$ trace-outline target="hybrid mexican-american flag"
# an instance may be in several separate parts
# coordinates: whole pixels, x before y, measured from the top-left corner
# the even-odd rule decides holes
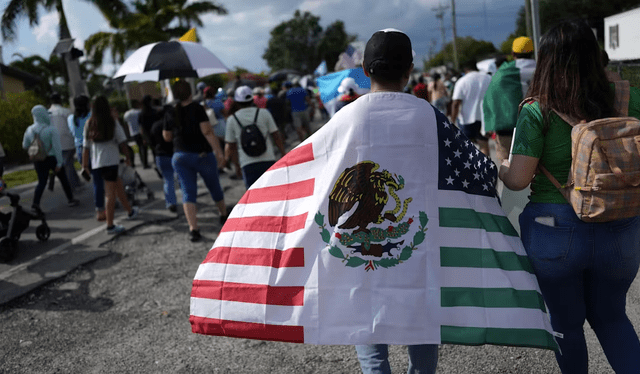
[[[192,288],[190,322],[195,333],[277,341],[318,344],[412,344],[445,343],[474,345],[487,344],[556,348],[545,305],[522,244],[495,197],[496,167],[441,114],[425,101],[404,93],[368,93],[341,110],[321,129],[281,159],[250,188],[235,207],[197,273]]]

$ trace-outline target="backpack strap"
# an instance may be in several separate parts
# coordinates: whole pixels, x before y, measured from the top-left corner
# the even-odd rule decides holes
[[[235,119],[238,124],[241,128],[245,128],[244,127],[240,121],[235,114],[235,113],[231,115],[235,118]]]
[[[244,127],[240,121],[236,116],[235,113],[231,115],[235,118],[235,119],[241,128],[245,128]],[[253,123],[256,123],[257,125],[257,120],[259,112],[259,108],[257,108],[254,118]]]

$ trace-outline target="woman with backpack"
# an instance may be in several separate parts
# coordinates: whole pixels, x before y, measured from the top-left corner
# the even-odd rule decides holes
[[[127,139],[123,129],[119,122],[106,97],[101,95],[96,97],[93,102],[91,116],[84,127],[82,164],[83,170],[82,175],[87,175],[90,170],[100,173],[105,185],[107,234],[118,234],[126,231],[123,226],[114,224],[115,200],[116,196],[127,213],[127,219],[135,219],[138,214],[138,207],[130,205],[117,169],[120,162],[120,151],[125,155],[127,165],[131,165],[131,155],[126,143]]]
[[[564,119],[574,119],[571,123],[584,123],[602,118],[618,116],[614,106],[614,99],[619,100],[607,78],[602,63],[599,46],[590,27],[584,21],[568,21],[551,28],[541,39],[536,69],[527,95],[535,98],[523,104],[518,120],[512,148],[512,160],[503,162],[499,175],[505,186],[513,190],[521,190],[531,184],[530,200],[519,218],[522,241],[539,282],[541,291],[550,313],[551,321],[560,349],[555,355],[562,373],[588,373],[588,358],[583,326],[586,319],[595,332],[610,364],[616,373],[640,373],[640,341],[625,312],[626,294],[638,271],[640,260],[640,216],[598,223],[582,221],[560,191],[544,173],[537,172],[538,167],[545,168],[557,181],[566,182],[572,163],[572,126]],[[640,91],[631,87],[628,109],[628,116],[640,118]]]
[[[38,178],[38,183],[35,190],[33,199],[32,208],[36,213],[41,214],[40,202],[49,177],[50,171],[53,171],[60,181],[68,201],[68,206],[77,206],[80,202],[75,199],[66,174],[63,168],[63,159],[59,135],[56,129],[51,123],[48,110],[43,105],[35,105],[31,111],[34,122],[24,133],[22,146],[26,150],[28,150],[30,158],[33,162]]]
[[[219,210],[221,225],[225,222],[228,216],[223,193],[218,174],[218,169],[224,164],[224,159],[220,145],[214,134],[205,110],[200,104],[192,100],[191,87],[186,81],[180,80],[175,83],[172,88],[174,95],[178,101],[175,106],[175,116],[165,116],[165,122],[162,134],[165,141],[173,143],[172,165],[179,179],[182,192],[183,208],[189,227],[189,239],[193,242],[201,240],[201,235],[198,227],[196,203],[197,195],[197,177],[199,173]]]
[[[75,112],[69,116],[67,120],[69,129],[73,135],[76,148],[76,155],[81,165],[82,163],[84,132],[84,127],[91,114],[90,107],[90,99],[84,95],[80,95],[74,98],[74,102]],[[94,194],[94,201],[96,212],[96,219],[99,221],[106,221],[105,204],[105,195],[104,182],[100,173],[98,170],[91,170],[91,174]],[[91,167],[90,162],[88,167]]]

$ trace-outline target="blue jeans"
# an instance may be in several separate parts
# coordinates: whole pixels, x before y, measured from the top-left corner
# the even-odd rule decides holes
[[[553,330],[564,335],[557,340],[562,351],[555,354],[562,373],[588,373],[588,358],[583,326],[586,319],[595,332],[609,362],[616,373],[640,373],[640,341],[625,311],[627,292],[638,271],[640,260],[640,217],[626,219],[603,223],[586,223],[579,220],[569,204],[528,203],[519,218],[522,241],[532,264],[551,317]],[[553,227],[535,221],[537,217],[553,217]]]
[[[371,345],[357,345],[356,350],[363,374],[391,374],[390,365],[388,359],[388,344],[373,344]],[[432,344],[426,344],[422,345],[407,345],[409,358],[408,374],[432,374],[436,373],[438,357],[438,345]]]
[[[249,189],[252,184],[265,172],[276,162],[274,161],[266,161],[264,162],[259,162],[246,165],[242,167],[243,173],[243,178],[245,185],[246,189]]]
[[[34,167],[38,178],[38,182],[34,194],[33,205],[39,207],[40,205],[41,198],[47,185],[50,172],[50,170],[54,170],[57,166],[57,160],[55,156],[48,156],[43,161],[34,161]],[[70,202],[74,197],[66,175],[65,171],[62,167],[56,174],[63,188],[65,195]]]
[[[97,211],[105,211],[105,194],[104,181],[100,172],[91,168],[91,160],[89,160],[89,166],[91,170],[92,181],[94,194],[94,204]],[[83,147],[79,145],[76,149],[78,161],[82,164],[82,159]]]
[[[163,186],[165,199],[166,203],[166,207],[177,204],[176,194],[175,193],[174,170],[172,164],[172,156],[156,156],[155,160],[156,164],[160,169],[162,174],[164,183]]]
[[[187,152],[175,152],[172,158],[172,165],[179,179],[183,196],[183,203],[196,203],[197,195],[197,174],[201,176],[214,201],[217,202],[223,200],[224,196],[219,180],[218,174],[217,161],[213,153],[206,153],[202,154]]]

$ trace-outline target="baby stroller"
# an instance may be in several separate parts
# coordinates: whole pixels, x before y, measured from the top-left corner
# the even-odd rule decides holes
[[[9,262],[15,258],[18,248],[18,240],[20,239],[21,233],[29,227],[30,220],[36,219],[40,219],[42,223],[36,227],[36,236],[39,241],[45,241],[49,239],[50,235],[50,229],[46,222],[44,214],[41,211],[34,214],[24,210],[19,203],[20,199],[20,195],[0,191],[0,197],[5,196],[9,198],[12,209],[11,213],[0,213],[0,262]]]
[[[125,161],[121,160],[119,166],[118,172],[124,186],[127,197],[129,201],[132,205],[140,205],[137,198],[139,193],[145,194],[147,199],[152,200],[155,198],[154,193],[144,182],[134,168],[126,165]]]

